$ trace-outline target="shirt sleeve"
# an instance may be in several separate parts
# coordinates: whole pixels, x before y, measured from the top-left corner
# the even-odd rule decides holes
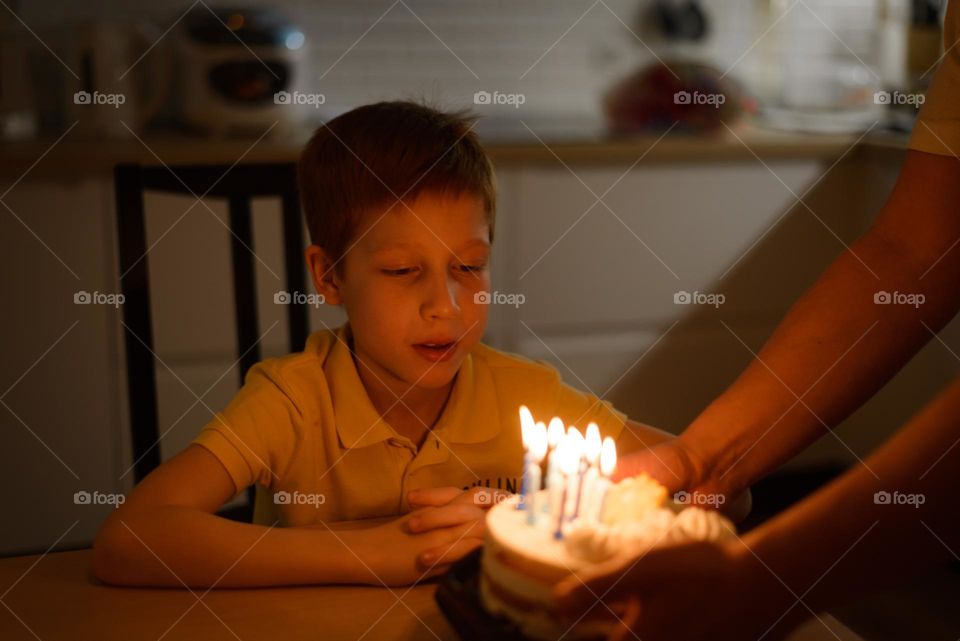
[[[288,466],[295,448],[295,434],[299,433],[303,418],[293,399],[285,390],[280,374],[267,360],[253,366],[248,372],[243,386],[223,411],[217,413],[192,442],[209,450],[225,467],[234,483],[237,495],[253,483],[270,488]]]
[[[944,56],[938,67],[913,130],[908,148],[932,154],[956,156],[960,153],[960,41],[960,11],[957,0],[950,0],[944,22]]]

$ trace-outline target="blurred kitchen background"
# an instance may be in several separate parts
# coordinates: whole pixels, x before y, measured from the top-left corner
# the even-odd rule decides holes
[[[293,162],[313,127],[354,106],[382,99],[413,98],[448,109],[469,108],[483,116],[477,126],[496,163],[499,191],[494,289],[524,297],[522,306],[494,305],[488,335],[491,345],[554,363],[569,383],[604,396],[637,419],[677,433],[745,367],[794,299],[870,224],[893,185],[919,105],[941,55],[939,2],[896,0],[528,0],[264,2],[235,7],[209,2],[37,2],[8,2],[0,13],[0,204],[0,253],[3,257],[0,387],[5,516],[0,533],[0,554],[87,546],[109,507],[74,503],[76,491],[125,492],[133,482],[122,314],[101,295],[120,292],[113,169],[120,162],[161,165]],[[231,240],[224,201],[151,193],[146,202],[162,458],[176,454],[239,387],[231,278]],[[955,320],[867,405],[782,470],[775,490],[757,489],[759,510],[773,511],[871,451],[959,371],[960,325]],[[284,306],[274,302],[285,281],[279,201],[261,198],[253,204],[258,309],[264,357],[288,352]],[[309,312],[313,330],[341,323],[339,310],[320,307]],[[722,294],[721,305],[696,304],[697,294]]]

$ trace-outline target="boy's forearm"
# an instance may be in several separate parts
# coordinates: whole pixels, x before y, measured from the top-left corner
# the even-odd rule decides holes
[[[690,425],[681,438],[703,463],[703,491],[739,492],[780,465],[853,412],[891,378],[956,311],[958,302],[955,289],[940,281],[951,276],[949,269],[931,273],[921,281],[923,265],[899,255],[878,234],[868,234],[849,250],[843,253],[791,309],[762,350],[741,376]],[[879,291],[924,293],[927,301],[918,308],[901,304],[874,304],[874,294]],[[865,269],[861,261],[870,266],[879,279]]]
[[[351,532],[334,533],[324,529],[288,528],[262,526],[232,521],[193,509],[175,506],[163,506],[147,512],[124,513],[122,509],[114,513],[102,529],[94,546],[94,573],[103,580],[114,584],[203,588],[215,586],[224,588],[307,584],[371,582],[374,578],[344,545],[350,545]]]
[[[764,564],[753,564],[763,581],[774,576],[816,611],[842,600],[845,596],[883,585],[949,560],[960,547],[960,525],[950,509],[960,488],[960,480],[955,471],[960,463],[960,447],[952,447],[960,433],[960,380],[955,383],[866,461],[879,479],[863,466],[857,466],[843,477],[744,537],[744,541]],[[877,492],[887,493],[876,499]]]

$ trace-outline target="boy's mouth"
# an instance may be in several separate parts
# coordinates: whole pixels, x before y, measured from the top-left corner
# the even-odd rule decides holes
[[[439,362],[446,361],[452,358],[456,351],[458,341],[447,341],[441,342],[426,342],[413,345],[414,350],[422,357],[431,362]]]

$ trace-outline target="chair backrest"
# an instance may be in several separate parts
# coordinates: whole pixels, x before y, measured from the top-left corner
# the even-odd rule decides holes
[[[229,207],[229,227],[232,234],[233,283],[240,384],[251,366],[261,360],[259,337],[251,213],[252,197],[279,196],[281,200],[287,291],[306,292],[302,252],[304,246],[295,163],[276,164],[168,166],[117,165],[114,170],[121,287],[124,296],[123,319],[130,331],[125,331],[127,380],[135,481],[139,481],[160,464],[160,439],[150,292],[144,202],[145,191],[176,193],[197,197],[227,199]],[[308,333],[308,313],[306,302],[287,305],[291,352],[303,350]],[[240,517],[251,521],[255,494],[253,487],[247,494],[249,506]]]

